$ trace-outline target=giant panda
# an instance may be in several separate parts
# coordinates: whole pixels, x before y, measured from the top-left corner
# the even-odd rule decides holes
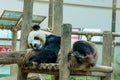
[[[55,35],[51,33],[45,33],[44,31],[40,30],[40,26],[36,25],[35,24],[32,28],[33,30],[29,33],[28,38],[28,44],[29,48],[31,48],[35,50],[39,50],[37,51],[38,53],[31,57],[26,61],[26,66],[30,65],[34,63],[38,64],[43,63],[55,63],[57,59],[58,53],[60,49],[60,43],[61,39],[60,37]]]
[[[41,30],[40,31],[40,27],[38,25],[34,25],[32,28],[34,29],[29,33],[28,38],[28,45],[29,47],[35,49],[33,50],[38,50],[38,53],[31,57],[26,61],[26,66],[30,65],[34,63],[40,64],[41,63],[56,63],[60,54],[58,54],[58,53],[60,49],[61,39],[62,38],[53,34],[47,34]],[[95,45],[95,44],[92,43],[87,41],[76,41],[72,46],[72,48],[70,52],[69,51],[68,60],[69,62],[71,67],[73,67],[77,65],[79,66],[84,65],[85,67],[94,66],[96,64],[97,56],[97,49]]]
[[[71,68],[81,67],[82,68],[90,68],[95,66],[98,58],[98,52],[96,44],[93,43],[89,41],[78,40],[80,41],[76,41],[75,44],[74,42],[72,48],[68,55],[68,58],[70,65]]]

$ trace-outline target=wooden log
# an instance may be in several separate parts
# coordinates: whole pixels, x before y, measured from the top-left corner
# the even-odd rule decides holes
[[[22,59],[27,51],[14,51],[12,52],[0,52],[0,64],[10,64],[19,63]]]
[[[34,71],[38,70],[39,73],[39,70],[53,70],[58,71],[59,69],[59,64],[52,64],[54,63],[47,64],[43,63],[45,64],[41,63],[38,68],[38,65],[34,65],[29,67],[22,68],[28,71],[31,70],[29,71]],[[80,67],[78,68],[74,68],[73,71],[79,71],[77,72],[82,71],[87,71],[94,72],[98,72],[111,73],[113,70],[113,68],[108,66],[104,66],[96,65],[95,67],[89,68],[90,69],[84,68],[84,69]],[[34,66],[34,67],[33,68],[33,66]],[[36,66],[36,67],[35,68],[35,66]],[[49,68],[50,67],[52,68]],[[70,68],[70,70],[71,70],[71,69]]]
[[[38,67],[38,65],[34,65],[27,67],[22,68],[23,71],[33,73],[38,73],[53,74],[57,74],[58,76],[59,72],[59,64],[58,63],[56,64],[51,63],[49,64],[45,64],[41,63]],[[27,51],[16,51],[14,52],[0,52],[0,65],[1,63],[5,64],[9,64],[18,63],[19,64],[22,60],[24,56]],[[86,71],[98,72],[111,73],[113,71],[112,67],[106,66],[96,66],[94,67],[89,69],[77,68],[76,68],[72,71],[75,71],[72,73],[70,74],[74,74],[78,75],[81,73],[73,73],[75,72]],[[37,53],[37,51],[32,51],[32,55],[33,54]]]
[[[0,80],[17,80],[15,76],[10,76],[8,77],[1,77]]]
[[[17,31],[12,31],[12,51],[15,51],[16,49],[17,36]],[[11,64],[10,67],[10,74],[11,76],[15,76],[17,67],[17,65],[13,64]]]
[[[77,68],[76,70],[76,68],[71,71],[70,74],[71,75],[87,76],[93,76],[104,77],[108,74],[105,73],[111,73],[113,71],[112,67],[102,66],[96,66],[94,67],[89,69]],[[47,74],[54,75],[59,75],[59,69],[59,65],[57,64],[51,64],[57,66],[58,68],[57,69],[52,68],[55,67],[53,65],[52,67],[51,69],[47,69],[47,67],[48,66],[50,65],[43,64],[45,67],[46,66],[46,68],[45,70],[45,68],[43,69],[44,68],[39,68],[39,67],[43,67],[41,64],[41,66],[37,67],[36,65],[36,67],[32,67],[32,66],[28,68],[24,68],[22,69],[26,72],[39,73]],[[86,72],[85,71],[89,71],[88,73]],[[84,71],[86,73],[83,73],[83,71]],[[92,74],[90,73],[89,72],[92,72]]]
[[[71,73],[71,75],[76,76],[88,76],[101,77],[105,77],[106,75],[106,73],[97,72],[94,72],[90,73]]]
[[[112,0],[112,25],[111,23],[112,27],[111,25],[111,31],[114,32],[115,32],[116,26],[116,3],[117,1],[116,0]]]
[[[79,35],[85,35],[98,36],[103,36],[103,33],[93,32],[84,32],[76,31],[72,31],[72,34]]]
[[[54,0],[54,20],[53,29],[53,33],[60,36],[61,34],[61,26],[63,23],[63,0]]]
[[[84,32],[76,31],[72,31],[72,34],[79,35],[88,35],[88,34],[92,36],[103,36],[103,33],[93,32]],[[118,33],[112,32],[112,36],[115,37],[120,37],[120,34]]]
[[[112,48],[112,33],[109,31],[104,31],[103,36],[103,46],[102,59],[102,65],[104,65],[111,66],[111,62]]]
[[[111,61],[112,57],[112,33],[109,31],[104,31],[103,36],[103,47],[102,60],[102,65],[109,66],[111,66],[111,63],[112,59]],[[110,73],[106,75],[107,76],[101,79],[103,80],[111,80],[111,74]]]
[[[76,31],[72,31],[72,34],[79,35],[84,35],[88,34],[94,36],[103,36],[103,33],[93,32],[84,32]],[[15,29],[12,30],[16,30],[17,29],[17,31],[22,29],[20,27],[18,24],[17,26],[11,25],[1,25],[0,23],[0,29],[6,29],[11,30],[12,26],[14,28],[15,26]],[[120,34],[118,33],[112,32],[112,36],[115,37],[120,37]],[[41,29],[45,31],[52,32],[48,30],[49,29],[45,30],[47,29]],[[18,28],[16,28],[16,27],[17,27]]]
[[[25,55],[27,52],[28,51],[14,51],[10,52],[0,52],[0,64],[14,64],[15,63],[20,64],[22,62],[20,61],[24,61],[21,59],[23,59]],[[39,52],[40,51],[34,50],[31,52],[31,56],[32,56]]]
[[[103,72],[110,73],[114,70],[113,69],[112,67],[104,66],[96,65],[95,67],[88,69],[83,69],[79,67],[80,68],[76,68],[73,70],[75,70],[78,71],[76,70],[86,71],[99,72]]]
[[[10,67],[10,76],[15,76],[16,78],[16,72],[18,68],[18,65],[16,64],[11,64]]]
[[[33,0],[24,0],[24,5],[23,14],[23,18],[22,22],[21,31],[22,35],[21,33],[20,46],[21,51],[22,50],[26,50],[28,47],[27,43],[27,39],[28,35],[31,30],[32,23],[32,19],[33,7]]]
[[[20,50],[24,50],[28,49],[28,46],[27,41],[28,35],[31,30],[32,23],[32,19],[33,7],[33,0],[24,0],[23,14],[23,17],[21,30],[22,35],[21,33],[20,46]],[[28,73],[22,71],[21,67],[19,65],[18,67],[17,80],[26,80],[27,78]]]
[[[12,34],[12,51],[15,51],[16,49],[17,36],[17,32],[15,31],[13,31]]]
[[[61,48],[60,55],[59,68],[60,69],[59,72],[59,80],[69,80],[70,78],[69,62],[68,61],[68,54],[71,48],[71,35],[72,25],[70,24],[64,24],[62,25],[61,36]]]
[[[16,31],[20,30],[20,26],[18,24],[17,26],[13,25],[6,25],[0,24],[0,29],[5,29],[9,30]]]
[[[53,22],[53,0],[49,0],[49,13],[48,17],[49,15],[48,20],[48,27],[51,31],[52,30]]]
[[[112,0],[112,18],[111,31],[113,32],[117,31],[115,30],[116,28],[116,10],[117,0]],[[113,51],[112,56],[112,63],[111,61],[113,68],[114,66],[113,67],[114,61],[114,48],[113,46],[112,53]],[[112,79],[110,80],[114,80],[114,71],[111,75],[111,77]],[[115,37],[113,37],[113,42],[115,39]]]

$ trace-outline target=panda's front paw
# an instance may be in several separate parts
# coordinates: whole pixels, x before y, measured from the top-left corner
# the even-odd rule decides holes
[[[27,60],[25,64],[25,67],[29,67],[28,66],[32,65],[32,62],[28,60]]]
[[[25,67],[36,65],[38,65],[38,63],[33,61],[28,61],[30,60],[26,61]]]

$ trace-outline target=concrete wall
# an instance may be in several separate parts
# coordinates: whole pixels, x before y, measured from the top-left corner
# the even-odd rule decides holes
[[[80,27],[87,28],[95,28],[99,29],[98,28],[102,30],[102,31],[107,30],[111,30],[111,26],[112,12],[111,5],[112,7],[112,0],[64,0],[64,8],[63,15],[64,13],[63,22],[66,23],[70,23],[74,26],[72,27],[77,27],[82,28]],[[0,15],[5,9],[9,10],[22,11],[23,9],[23,0],[10,0],[12,1],[6,0],[2,0],[0,4],[1,8],[0,6]],[[48,16],[48,1],[46,0],[43,1],[39,0],[34,0],[39,2],[34,2],[33,13],[34,14],[38,14]],[[119,20],[120,14],[120,8],[119,4],[120,4],[119,0],[116,1],[118,1],[117,5],[118,9],[117,8],[117,13],[116,18],[117,16],[116,23],[116,31],[119,32],[120,32],[119,26],[120,24],[120,18]],[[41,25],[44,29],[45,26],[46,28],[48,24],[48,18],[47,16],[46,21],[45,19]],[[11,1],[11,5],[10,3]]]

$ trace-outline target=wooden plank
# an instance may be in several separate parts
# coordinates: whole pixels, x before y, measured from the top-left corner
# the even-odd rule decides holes
[[[61,26],[63,23],[63,0],[54,0],[54,20],[53,29],[53,33],[60,36],[61,34]]]
[[[62,29],[61,33],[62,31],[61,36],[61,46],[60,55],[59,68],[60,69],[59,72],[59,80],[69,80],[70,78],[69,62],[68,61],[68,54],[71,48],[71,35],[72,25],[70,24],[64,24],[62,25]]]

